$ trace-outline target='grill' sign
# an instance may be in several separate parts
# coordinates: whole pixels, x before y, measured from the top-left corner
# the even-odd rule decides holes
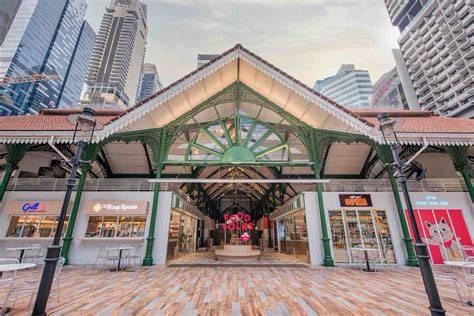
[[[224,223],[221,224],[223,229],[226,230],[237,230],[235,229],[247,231],[252,229],[253,228],[253,224],[254,223],[250,222],[251,218],[249,214],[244,214],[243,212],[239,212],[236,214],[231,214],[233,215],[225,214],[224,215]]]

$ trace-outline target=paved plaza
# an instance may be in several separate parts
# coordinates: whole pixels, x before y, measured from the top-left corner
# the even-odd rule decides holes
[[[50,315],[309,315],[346,315],[350,314],[363,315],[428,315],[427,302],[418,269],[402,267],[386,269],[376,273],[369,273],[347,268],[301,267],[296,268],[274,267],[216,267],[212,268],[200,267],[160,267],[140,268],[134,271],[124,272],[111,272],[92,267],[76,266],[66,266],[61,273],[60,302],[56,300],[56,291],[53,289],[48,308]],[[439,281],[441,297],[445,308],[452,315],[474,315],[474,308],[458,301],[455,290],[451,283],[444,281]],[[12,315],[23,315],[28,314],[27,308],[28,298],[18,300]],[[40,278],[39,270],[17,272],[19,279]],[[437,271],[438,276],[445,272]]]

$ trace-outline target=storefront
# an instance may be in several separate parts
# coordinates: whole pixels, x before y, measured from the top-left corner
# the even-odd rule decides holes
[[[148,211],[148,202],[144,201],[126,201],[120,200],[108,201],[100,200],[98,201],[87,201],[83,209],[84,214],[87,216],[87,226],[84,237],[89,238],[144,238]]]
[[[283,214],[276,218],[278,241],[278,251],[296,257],[302,261],[309,262],[309,251],[308,234],[306,212],[305,204],[303,199],[304,195],[300,195],[293,201],[279,210]]]
[[[3,227],[4,232],[3,237],[10,239],[18,239],[22,238],[35,239],[43,239],[51,238],[55,235],[55,230],[63,202],[59,200],[37,200],[23,201],[7,201],[3,209],[3,217],[8,225]],[[68,223],[71,204],[69,204],[68,211],[62,233],[64,235]]]
[[[378,250],[378,257],[383,259],[390,264],[396,262],[392,237],[388,223],[387,213],[385,209],[378,207],[374,207],[371,194],[339,194],[339,202],[340,208],[336,209],[329,209],[328,214],[331,231],[335,263],[353,263],[355,255],[353,249],[358,247],[367,248],[374,248]]]
[[[453,196],[441,193],[421,194],[414,194],[413,207],[417,225],[420,229],[421,236],[427,243],[432,262],[435,264],[442,264],[446,261],[462,261],[468,256],[474,256],[474,251],[465,249],[465,247],[472,247],[473,243],[469,229],[468,222],[472,219],[469,212],[465,212],[466,208],[460,203],[463,199],[454,199]],[[409,225],[412,238],[414,237],[412,226],[407,210],[405,210]]]
[[[204,216],[196,209],[192,206],[187,204],[181,199],[177,195],[173,194],[171,211],[169,224],[168,241],[167,260],[175,258],[180,254],[195,253],[197,248],[198,228],[198,221],[204,220]]]

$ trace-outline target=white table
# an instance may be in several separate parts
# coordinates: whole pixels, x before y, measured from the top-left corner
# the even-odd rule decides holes
[[[118,264],[116,269],[112,269],[110,270],[111,272],[124,270],[126,269],[122,269],[121,266],[122,254],[124,250],[130,250],[134,248],[135,247],[128,246],[124,247],[125,246],[121,247],[116,247],[108,248],[108,250],[117,251],[119,251]]]
[[[468,262],[463,261],[445,261],[444,264],[448,266],[458,267],[462,267]]]
[[[375,272],[375,270],[371,270],[370,268],[370,264],[368,252],[370,251],[374,251],[378,252],[378,249],[376,248],[359,248],[355,247],[357,248],[351,248],[352,251],[363,251],[364,253],[364,258],[366,262],[366,265],[367,269],[363,271],[371,272]]]
[[[32,263],[13,263],[11,264],[6,264],[0,265],[0,277],[4,275],[2,274],[5,272],[15,271],[18,270],[22,270],[36,267],[36,264]]]
[[[22,247],[6,248],[6,250],[11,251],[19,251],[20,253],[19,257],[17,258],[19,261],[21,263],[23,259],[25,251],[30,250],[36,250],[40,248],[36,246],[24,246]]]

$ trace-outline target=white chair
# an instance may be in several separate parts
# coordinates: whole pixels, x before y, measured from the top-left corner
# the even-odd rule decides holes
[[[127,259],[129,265],[138,266],[139,266],[142,254],[142,251],[143,247],[142,245],[135,247],[134,247],[131,254],[127,254],[125,258]]]
[[[44,257],[46,253],[46,247],[38,244],[34,244],[30,245],[30,246],[35,249],[29,249],[25,250],[25,253],[23,257],[23,261],[21,262],[26,262],[31,259],[31,261],[38,265],[38,263],[39,259]]]
[[[117,261],[118,263],[119,257],[119,251],[120,250],[107,248],[106,251],[106,255],[104,259],[103,268],[104,269],[106,269],[108,263],[111,262],[114,266]]]
[[[449,275],[443,274],[445,275],[438,275],[440,274],[436,273],[436,269],[435,266],[432,265],[432,270],[436,281],[437,280],[442,280],[451,283],[454,287],[458,296],[459,301],[462,302],[463,300],[463,296],[462,298],[461,292],[459,288],[459,281],[460,281],[457,276],[453,275]]]
[[[13,248],[5,247],[5,251],[4,258],[10,258],[17,259],[19,256],[19,250],[15,248]]]
[[[10,303],[12,308],[13,308],[17,298],[23,295],[29,295],[30,297],[28,307],[30,308],[32,306],[34,294],[35,294],[37,290],[37,286],[32,286],[28,283],[24,282],[19,287],[15,282],[16,270],[7,273],[3,273],[2,277],[0,280],[0,287],[6,289],[7,293],[5,297],[0,315],[5,315],[10,309]],[[5,259],[0,259],[0,265],[5,264],[18,264],[20,260],[13,258],[7,258]]]
[[[99,261],[103,260],[105,261],[107,257],[107,247],[103,246],[101,246],[98,248],[98,252],[95,260],[94,265],[96,265],[100,262]]]
[[[471,302],[473,302],[473,295],[472,291],[474,288],[474,257],[467,257],[465,263],[462,268],[463,271],[464,281],[466,284],[470,303]]]

